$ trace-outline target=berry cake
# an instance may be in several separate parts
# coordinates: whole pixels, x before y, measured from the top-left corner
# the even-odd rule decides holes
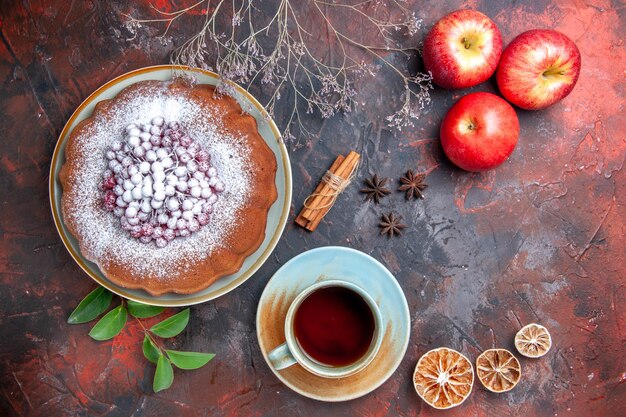
[[[186,294],[202,290],[221,277],[238,271],[246,257],[259,247],[264,238],[268,210],[277,198],[275,183],[276,158],[258,132],[255,118],[244,113],[238,103],[230,97],[217,97],[212,86],[191,84],[178,79],[173,81],[143,81],[126,88],[113,99],[98,102],[91,117],[81,122],[69,136],[60,178],[63,189],[62,210],[66,225],[79,244],[83,255],[98,265],[103,274],[120,286],[143,289],[155,296],[170,292]]]

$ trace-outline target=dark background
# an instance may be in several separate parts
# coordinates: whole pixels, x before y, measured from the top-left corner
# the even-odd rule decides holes
[[[501,29],[505,45],[519,32],[540,26],[561,30],[576,42],[584,59],[580,79],[570,97],[544,111],[518,111],[521,124],[520,141],[509,162],[485,174],[468,174],[454,168],[442,155],[438,141],[438,126],[449,106],[466,92],[434,90],[433,101],[415,127],[398,132],[386,129],[384,118],[398,102],[388,72],[356,82],[360,105],[351,113],[324,120],[315,115],[307,120],[315,136],[290,145],[294,184],[291,219],[273,256],[252,279],[230,294],[192,308],[190,326],[168,346],[180,349],[217,352],[217,358],[199,371],[177,372],[173,388],[157,394],[152,393],[153,366],[142,357],[140,325],[131,320],[122,334],[109,342],[97,342],[88,337],[89,325],[70,326],[65,323],[70,312],[95,285],[72,260],[55,231],[48,204],[48,173],[51,155],[62,127],[79,103],[104,82],[135,68],[168,62],[169,52],[197,29],[192,18],[175,23],[164,45],[155,38],[162,27],[146,27],[132,41],[124,26],[124,13],[150,16],[149,2],[103,1],[3,1],[0,5],[0,239],[0,415],[286,416],[291,415],[418,416],[626,416],[626,276],[624,235],[626,190],[624,97],[626,62],[623,42],[626,8],[621,1],[488,1],[414,2],[409,5],[425,23],[415,39],[422,39],[429,27],[444,14],[462,7],[477,8],[491,17]],[[372,394],[347,403],[327,404],[304,398],[282,385],[267,367],[258,348],[254,324],[257,302],[267,281],[279,266],[304,250],[326,245],[345,245],[361,250],[383,262],[396,276],[408,299],[412,321],[411,342],[397,373]],[[512,339],[523,323],[539,322],[550,328],[554,343],[551,351],[540,360],[521,359],[523,378],[513,391],[500,395],[487,392],[477,381],[470,399],[456,409],[438,413],[420,401],[410,379],[417,359],[430,348],[446,346],[462,351],[473,360],[482,350],[498,346],[514,350]],[[372,173],[396,179],[409,168],[428,173],[426,199],[408,203],[396,192],[378,206],[363,202],[357,184],[346,190],[318,230],[311,235],[291,222],[302,203],[336,155],[351,149],[363,153],[359,181]],[[392,210],[402,215],[409,227],[403,237],[391,240],[380,237],[376,224],[381,214]],[[495,91],[493,81],[469,90]],[[154,3],[167,10],[179,7],[163,0]],[[271,90],[258,91],[259,98],[268,99]]]

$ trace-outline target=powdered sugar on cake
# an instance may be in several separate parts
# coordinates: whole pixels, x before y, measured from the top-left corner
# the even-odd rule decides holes
[[[124,95],[123,100],[114,100],[109,103],[105,113],[95,114],[92,122],[75,138],[80,164],[75,165],[72,180],[75,197],[64,215],[70,217],[79,235],[85,237],[81,243],[81,249],[87,257],[97,263],[101,260],[114,259],[116,263],[125,265],[135,273],[163,279],[175,278],[178,274],[194,263],[207,257],[215,250],[226,244],[224,238],[238,222],[240,212],[246,204],[253,181],[247,149],[240,138],[222,133],[221,116],[216,109],[190,102],[183,93],[167,89],[167,84],[163,83],[159,89],[149,86],[138,86],[132,95]],[[173,239],[163,249],[131,237],[121,226],[118,217],[103,207],[102,181],[104,172],[109,168],[105,153],[114,140],[124,140],[125,128],[130,124],[149,123],[156,117],[165,117],[165,122],[176,121],[182,125],[199,145],[210,153],[211,163],[217,170],[225,188],[214,204],[209,223],[189,236]]]

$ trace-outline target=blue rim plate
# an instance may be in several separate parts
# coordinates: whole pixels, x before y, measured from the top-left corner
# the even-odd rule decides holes
[[[62,188],[58,178],[59,172],[65,160],[65,149],[68,136],[77,124],[91,115],[96,104],[101,100],[113,98],[123,89],[137,82],[147,80],[171,80],[174,76],[182,73],[195,77],[199,83],[214,85],[219,83],[219,76],[212,72],[195,68],[169,65],[162,65],[138,69],[120,76],[103,85],[88,97],[71,116],[61,133],[53,154],[50,172],[49,191],[52,214],[61,239],[75,261],[96,282],[122,297],[147,304],[170,307],[198,304],[221,296],[236,288],[252,276],[268,258],[277,244],[286,224],[291,203],[292,181],[289,156],[278,129],[261,104],[243,88],[234,84],[234,96],[244,110],[256,119],[259,132],[275,155],[277,162],[276,185],[278,197],[268,213],[265,237],[260,247],[245,260],[241,268],[237,273],[223,277],[204,290],[191,294],[167,294],[160,296],[153,296],[142,290],[132,290],[114,284],[105,277],[96,265],[82,256],[77,242],[64,225],[61,209]]]

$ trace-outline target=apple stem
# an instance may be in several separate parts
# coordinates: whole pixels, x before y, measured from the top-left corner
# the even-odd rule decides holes
[[[546,77],[552,76],[555,75],[565,75],[565,71],[563,70],[559,70],[555,68],[550,68],[545,71],[544,70],[543,76]]]
[[[471,43],[468,38],[463,37],[462,41],[464,44],[465,49],[470,49],[471,45]]]

